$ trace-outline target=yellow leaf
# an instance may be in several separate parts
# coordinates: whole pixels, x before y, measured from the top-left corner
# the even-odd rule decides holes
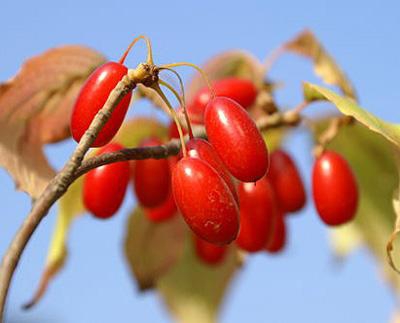
[[[81,177],[70,186],[67,192],[59,201],[59,208],[55,227],[49,249],[48,255],[39,285],[31,301],[27,303],[24,307],[28,309],[36,304],[44,295],[51,281],[63,267],[65,263],[67,255],[67,240],[69,231],[73,220],[78,216],[84,212],[84,208],[82,200],[82,196],[83,178]]]

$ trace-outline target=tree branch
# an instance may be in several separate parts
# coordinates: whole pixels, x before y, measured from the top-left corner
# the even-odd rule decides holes
[[[175,139],[162,146],[126,149],[93,157],[84,161],[83,158],[99,133],[110,117],[113,111],[123,97],[140,83],[149,86],[158,79],[154,76],[158,71],[152,67],[141,63],[136,70],[129,70],[128,75],[121,80],[110,94],[105,104],[95,117],[63,169],[52,179],[36,202],[11,243],[0,265],[0,322],[3,322],[5,303],[12,277],[27,243],[41,221],[46,215],[51,207],[67,190],[70,185],[79,177],[91,170],[102,165],[120,161],[153,158],[159,159],[178,154],[181,147],[179,140]],[[263,130],[284,126],[296,126],[301,120],[300,115],[291,110],[283,113],[278,112],[261,118],[257,122],[258,129]],[[193,127],[194,137],[207,137],[203,126]]]
[[[61,171],[52,179],[38,199],[34,203],[31,211],[22,224],[15,236],[2,260],[0,267],[0,322],[4,322],[4,312],[6,299],[13,274],[17,266],[22,253],[27,243],[41,221],[46,215],[49,209],[67,190],[73,181],[75,172],[81,164],[86,153],[102,128],[106,123],[110,117],[113,111],[123,97],[136,86],[136,79],[125,76],[110,94],[106,102],[100,111],[96,115],[88,129],[83,136],[69,160]]]

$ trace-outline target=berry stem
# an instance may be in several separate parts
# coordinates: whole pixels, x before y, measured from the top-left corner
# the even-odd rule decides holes
[[[181,97],[177,92],[170,84],[165,81],[160,79],[159,82],[162,85],[166,87],[175,95],[183,109],[186,123],[189,134],[190,139],[193,139],[194,137],[190,120],[186,106],[186,102],[185,97],[183,82],[181,78],[177,72],[171,69],[167,69],[169,70],[177,75],[180,84],[182,95]]]
[[[120,64],[124,64],[126,58],[132,48],[138,41],[142,39],[145,40],[147,47],[147,63],[152,65],[154,64],[153,61],[152,48],[150,39],[147,36],[143,35],[139,35],[141,36],[136,37],[130,44],[119,61]]]
[[[177,126],[178,131],[181,143],[183,156],[187,158],[187,151],[183,133],[181,124],[180,123],[179,119],[177,116],[176,112],[173,108],[168,99],[164,93],[161,89],[158,83],[154,83],[151,87],[152,89],[156,91],[168,107],[170,114],[171,114],[173,119]]]
[[[169,68],[185,66],[194,68],[195,69],[199,72],[206,83],[209,89],[211,97],[211,99],[215,98],[215,92],[208,77],[203,69],[202,69],[198,66],[192,63],[184,62],[179,62],[175,63],[167,64],[160,66],[160,68]]]

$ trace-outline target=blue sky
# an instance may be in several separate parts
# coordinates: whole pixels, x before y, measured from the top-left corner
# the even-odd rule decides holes
[[[1,44],[0,80],[5,80],[15,74],[24,60],[51,47],[64,44],[83,44],[99,50],[112,59],[118,58],[135,35],[146,34],[153,40],[155,59],[161,63],[185,60],[200,64],[213,55],[223,50],[241,48],[249,51],[261,59],[270,51],[306,27],[311,28],[352,79],[358,91],[362,104],[377,115],[392,121],[399,121],[396,106],[400,100],[398,85],[400,46],[398,33],[400,29],[400,5],[398,1],[325,1],[317,0],[295,1],[203,1],[199,2],[161,1],[157,2],[135,1],[29,1],[23,2],[3,0],[0,15]],[[360,250],[343,263],[335,263],[328,244],[327,231],[317,218],[311,202],[305,210],[289,219],[290,241],[286,252],[282,256],[270,257],[261,254],[253,257],[234,281],[221,314],[221,323],[245,322],[387,322],[394,311],[394,302],[390,290],[382,282],[375,263],[367,251]],[[110,221],[98,222],[87,216],[75,222],[69,241],[70,256],[64,270],[55,280],[43,301],[30,312],[23,312],[20,307],[31,295],[39,278],[46,256],[50,236],[55,220],[55,207],[43,222],[27,248],[16,274],[11,290],[7,312],[8,323],[37,322],[83,323],[92,322],[172,322],[155,293],[139,294],[124,261],[121,245],[127,213],[134,202],[130,193],[122,211]],[[4,251],[14,233],[30,209],[29,199],[25,194],[14,191],[14,184],[4,170],[0,170],[0,255]],[[293,105],[301,101],[300,82],[304,80],[315,81],[309,62],[286,55],[272,71],[272,76],[285,82],[286,88],[279,92],[278,99],[283,105]],[[311,162],[310,145],[305,134],[299,131],[285,146],[295,157],[309,188]],[[75,145],[70,141],[47,148],[53,165],[60,168]],[[133,66],[144,56],[144,51],[139,50],[126,61]],[[146,113],[150,105],[142,104],[134,113]],[[181,70],[186,79],[191,75],[189,71]]]

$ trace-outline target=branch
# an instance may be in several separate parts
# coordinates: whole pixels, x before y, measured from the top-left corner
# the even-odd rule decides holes
[[[24,221],[14,238],[4,256],[0,266],[0,322],[4,322],[4,312],[6,299],[13,274],[17,266],[22,253],[31,236],[41,221],[46,215],[49,209],[67,190],[73,181],[75,172],[81,164],[86,153],[102,128],[106,123],[110,117],[113,111],[123,97],[136,86],[136,78],[125,76],[110,94],[106,102],[100,111],[96,115],[88,129],[83,136],[69,160],[61,171],[52,179],[38,199],[35,202],[31,211]]]
[[[133,160],[139,160],[151,158],[156,159],[166,158],[170,156],[177,155],[180,151],[181,145],[179,139],[173,139],[164,145],[158,146],[145,147],[129,148],[92,157],[82,162],[81,166],[76,171],[73,177],[73,181],[91,170],[101,166],[117,162]],[[284,126],[288,126],[292,127],[297,125],[301,119],[299,115],[291,112],[293,111],[289,111],[282,113],[278,112],[268,116],[258,119],[256,123],[258,128],[263,131]],[[197,138],[206,138],[206,132],[204,126],[194,126],[193,129],[194,136]],[[189,138],[186,134],[185,139],[188,140]]]
[[[0,322],[3,322],[5,303],[12,277],[27,243],[41,221],[46,215],[51,207],[67,190],[70,185],[79,177],[91,170],[102,165],[120,161],[153,158],[159,159],[178,154],[181,147],[179,140],[175,139],[162,146],[126,149],[93,157],[87,160],[83,161],[85,155],[99,133],[110,117],[113,111],[123,97],[140,83],[149,86],[158,78],[152,78],[156,70],[151,70],[152,66],[140,65],[136,70],[132,70],[121,80],[110,94],[104,106],[97,114],[63,169],[49,183],[39,198],[35,202],[31,211],[21,226],[3,258],[0,268]],[[263,117],[257,120],[257,125],[260,130],[265,130],[282,126],[296,126],[301,120],[300,115],[292,110],[282,113],[277,112],[271,115]],[[204,126],[193,127],[194,137],[207,137]]]

